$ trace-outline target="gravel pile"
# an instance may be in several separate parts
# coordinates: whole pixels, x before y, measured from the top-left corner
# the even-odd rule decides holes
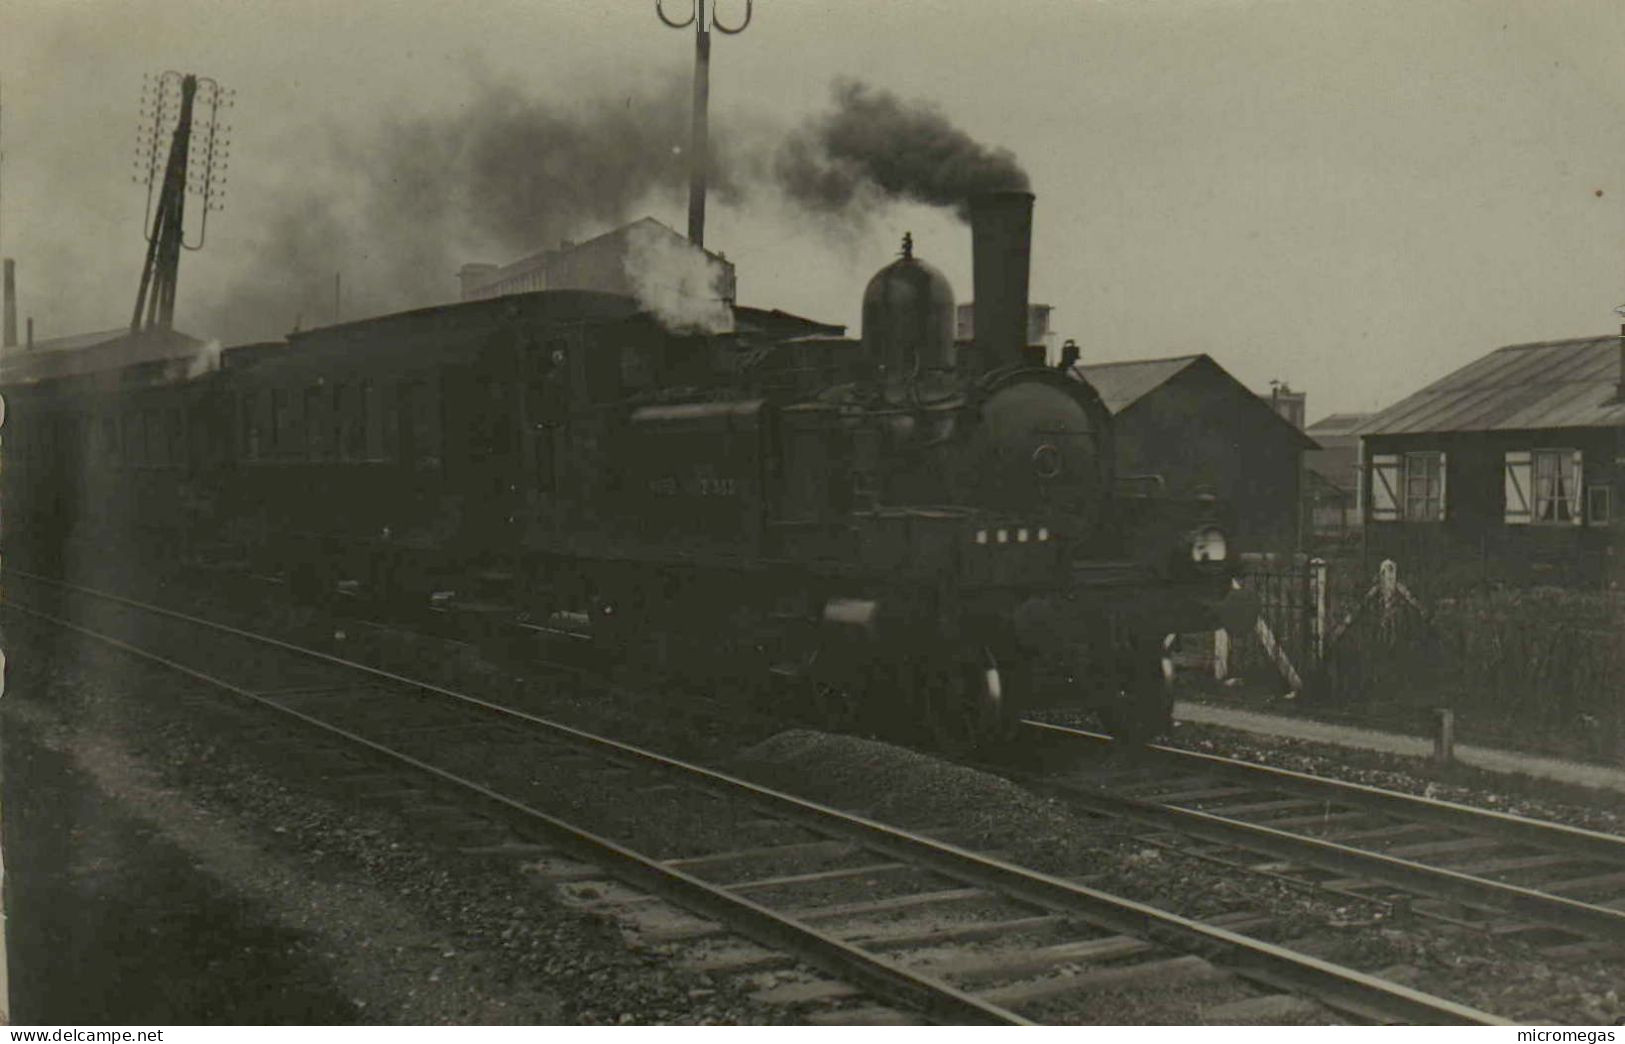
[[[932,828],[952,828],[951,841],[977,849],[1015,849],[1039,868],[1086,872],[1094,867],[1101,846],[1122,834],[1122,825],[1073,812],[1061,801],[1046,798],[998,776],[885,742],[798,728],[777,734],[739,753],[733,767],[747,778],[878,820],[930,832]]]

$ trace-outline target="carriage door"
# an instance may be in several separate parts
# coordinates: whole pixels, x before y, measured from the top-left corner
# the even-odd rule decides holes
[[[519,432],[519,397],[521,393],[515,346],[510,338],[494,338],[479,353],[472,367],[459,376],[448,375],[450,427],[465,433],[464,466],[454,470],[450,479],[463,502],[463,537],[475,543],[475,549],[507,550],[515,545],[522,519],[523,466]]]

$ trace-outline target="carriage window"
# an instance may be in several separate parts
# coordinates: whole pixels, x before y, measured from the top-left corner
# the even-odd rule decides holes
[[[478,460],[507,456],[513,452],[514,426],[515,422],[513,392],[510,386],[501,381],[483,375],[475,381],[471,405],[473,412],[469,429],[469,459]]]
[[[357,399],[358,408],[359,459],[374,460],[382,457],[382,435],[377,423],[377,413],[374,387],[370,380],[362,380]]]
[[[143,456],[142,463],[147,466],[159,466],[163,463],[162,458],[163,441],[159,418],[155,410],[142,410],[139,417],[141,442],[143,447]]]
[[[182,468],[185,464],[185,421],[182,411],[178,408],[170,409],[169,447],[168,460],[174,466]]]
[[[367,396],[370,386],[367,381],[358,386],[349,384],[340,385],[335,389],[334,408],[334,429],[337,454],[345,460],[365,460],[368,447]]]
[[[299,438],[301,433],[296,423],[292,397],[287,389],[274,389],[271,394],[272,414],[271,418],[274,450],[280,454],[294,454],[300,451]]]
[[[321,410],[322,389],[318,386],[311,386],[306,389],[304,396],[304,419],[306,447],[310,458],[314,460],[325,459],[327,452],[325,428],[322,423]]]
[[[250,460],[257,459],[260,453],[260,435],[256,412],[256,403],[252,393],[243,393],[239,398],[239,405],[241,422],[242,452],[244,458]]]
[[[346,419],[348,415],[350,390],[349,386],[344,384],[336,384],[332,392],[331,427],[331,443],[335,460],[346,458]]]
[[[431,399],[428,386],[423,381],[410,381],[397,386],[397,430],[399,459],[404,464],[419,466],[433,466],[439,464],[439,453],[436,444]]]

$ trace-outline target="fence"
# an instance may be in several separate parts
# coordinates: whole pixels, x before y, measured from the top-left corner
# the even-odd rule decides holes
[[[1413,586],[1396,563],[1384,561],[1373,574],[1362,571],[1357,560],[1331,561],[1300,556],[1251,556],[1244,558],[1240,584],[1256,596],[1261,611],[1253,635],[1231,637],[1228,662],[1214,667],[1250,677],[1272,676],[1332,717],[1345,715],[1414,731],[1442,707],[1455,709],[1465,735],[1529,748],[1610,757],[1625,746],[1625,598],[1621,593],[1542,588],[1518,590],[1473,588],[1455,594],[1423,572]]]

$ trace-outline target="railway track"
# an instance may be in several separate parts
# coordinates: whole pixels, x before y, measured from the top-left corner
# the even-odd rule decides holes
[[[1625,944],[1625,837],[1166,746],[1151,746],[1129,766],[1120,762],[1067,779],[1042,781],[1089,810],[1135,820],[1157,829],[1156,842],[1192,857],[1220,862],[1308,887],[1392,906],[1498,936],[1519,936],[1552,957],[1590,956]],[[1109,737],[1060,725],[1026,722],[1023,726],[1036,741],[1109,751]]]
[[[944,842],[820,805],[471,695],[205,619],[28,574],[13,573],[6,609],[106,644],[321,735],[327,742],[425,778],[515,834],[590,865],[563,872],[568,877],[609,876],[688,911],[691,920],[666,929],[669,938],[748,940],[712,950],[705,967],[715,975],[805,964],[827,975],[781,984],[774,1000],[815,1007],[805,1017],[824,1023],[865,1023],[912,1017],[955,1023],[1019,1023],[1076,1017],[1079,1004],[1106,991],[1199,991],[1212,998],[1209,1014],[1221,1021],[1296,1001],[1295,1017],[1303,1019],[1305,1000],[1319,1021],[1501,1024],[1497,1016],[1241,934],[1261,913],[1197,921]],[[18,576],[34,587],[32,605],[13,601]],[[62,603],[42,609],[47,587]],[[606,805],[606,793],[628,798]]]

